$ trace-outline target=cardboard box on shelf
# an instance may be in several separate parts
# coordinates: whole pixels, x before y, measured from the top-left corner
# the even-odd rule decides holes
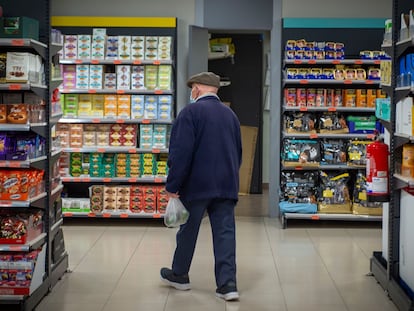
[[[240,176],[239,189],[239,194],[249,194],[250,192],[251,182],[255,155],[257,139],[258,131],[258,127],[245,126],[241,126],[241,133],[243,149],[242,159],[242,163],[239,172]]]

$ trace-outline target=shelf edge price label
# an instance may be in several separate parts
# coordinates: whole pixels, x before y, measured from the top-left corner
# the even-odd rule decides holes
[[[114,59],[113,64],[117,65],[122,64],[121,60],[115,60]]]
[[[300,107],[300,109],[299,110],[304,112],[309,110],[308,109],[307,107]]]
[[[130,216],[126,213],[121,213],[120,216],[120,218],[127,218]]]
[[[153,216],[153,218],[161,218],[161,214],[159,213],[154,213]]]
[[[155,177],[154,180],[155,183],[163,183],[163,178],[157,177]]]
[[[351,84],[354,82],[351,80],[344,80],[344,84]]]
[[[303,79],[298,82],[301,84],[308,84],[309,82],[309,80]]]
[[[160,149],[154,149],[156,148],[152,149],[152,153],[157,154],[161,153],[160,152]]]
[[[99,60],[93,59],[91,60],[91,64],[99,64]]]
[[[297,65],[302,64],[302,60],[299,60],[295,59],[294,62],[294,64],[299,64]]]
[[[359,65],[363,64],[363,61],[361,60],[355,60],[354,64]]]
[[[337,65],[341,63],[341,61],[339,60],[334,60],[333,59],[332,64]]]
[[[129,178],[128,181],[130,183],[136,183],[138,179],[136,178]]]
[[[125,123],[125,120],[123,119],[118,119],[117,118],[116,123],[122,123],[120,124]]]
[[[125,94],[125,90],[118,89],[116,92],[118,94]]]
[[[142,61],[140,60],[134,60],[133,63],[134,65],[138,65],[142,64]]]
[[[104,148],[97,148],[97,152],[100,153],[105,153],[106,151],[106,149]]]
[[[89,214],[88,212],[88,217],[93,217],[91,218],[96,217],[96,214],[92,212],[90,212]]]
[[[155,60],[153,63],[153,65],[160,65],[161,63],[161,61],[159,60]]]
[[[308,64],[316,64],[316,60],[312,59],[308,61]]]
[[[310,136],[311,139],[317,139],[318,138],[318,134],[316,133],[311,133]]]
[[[365,80],[365,83],[368,84],[372,84],[375,82],[372,80]]]
[[[150,120],[148,119],[143,119],[142,122],[142,124],[150,124]]]
[[[328,112],[336,112],[337,111],[336,107],[329,107],[328,110]]]
[[[295,170],[303,170],[303,167],[301,166],[297,166],[296,165]]]
[[[96,118],[94,119],[92,119],[91,122],[94,123],[101,123],[101,120]]]
[[[381,64],[381,60],[374,60],[374,64],[379,65]]]
[[[111,213],[103,213],[102,216],[104,218],[110,218],[112,216]]]
[[[91,182],[91,178],[85,177],[87,178],[82,178],[82,182]]]
[[[9,251],[16,252],[16,251],[19,252],[23,251],[23,248],[24,247],[15,245],[11,245],[7,248],[9,248]]]
[[[88,93],[91,94],[96,94],[97,92],[97,90],[95,89],[88,89]]]
[[[22,163],[19,161],[8,161],[4,164],[6,164],[10,167],[12,167],[17,168],[22,167]]]
[[[112,181],[112,178],[103,178],[103,182],[107,182],[108,183]]]
[[[320,216],[318,215],[312,215],[311,218],[311,220],[320,220]]]
[[[367,139],[374,139],[375,138],[375,134],[367,134]]]
[[[73,213],[69,212],[64,212],[63,215],[65,217],[73,217]]]
[[[10,84],[8,87],[8,89],[12,91],[16,91],[17,89],[17,91],[22,89],[22,86],[19,84]]]
[[[135,149],[130,149],[129,148],[128,153],[137,153],[137,150]]]
[[[11,45],[14,46],[24,46],[24,40],[22,39],[12,39],[11,41]]]
[[[155,89],[154,94],[160,95],[161,94],[163,94],[163,90],[156,90]]]
[[[83,64],[83,61],[79,59],[76,59],[75,62],[77,64]]]

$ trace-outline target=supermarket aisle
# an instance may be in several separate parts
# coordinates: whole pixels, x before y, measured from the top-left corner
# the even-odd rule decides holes
[[[215,297],[211,236],[208,220],[204,218],[190,276],[192,291],[182,292],[164,286],[159,279],[159,268],[169,264],[175,244],[175,230],[165,228],[162,224],[146,221],[125,225],[120,224],[64,225],[66,245],[70,256],[70,269],[74,272],[66,274],[62,279],[35,311],[93,311],[97,310],[108,311],[179,311],[191,310],[208,311],[250,311],[283,310],[332,311],[359,310],[367,311],[396,310],[374,278],[365,275],[369,270],[369,258],[374,250],[379,250],[381,246],[381,231],[377,227],[356,225],[317,226],[308,224],[291,226],[286,230],[281,229],[278,220],[260,216],[265,214],[262,202],[257,202],[254,213],[247,206],[254,203],[255,196],[242,197],[237,218],[238,284],[241,297],[239,302],[225,302]]]

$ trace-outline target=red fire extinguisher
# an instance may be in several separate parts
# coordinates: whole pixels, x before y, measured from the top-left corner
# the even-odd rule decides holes
[[[366,160],[366,170],[367,192],[367,200],[370,202],[389,202],[389,173],[388,158],[389,154],[388,145],[382,142],[377,140],[367,145]]]

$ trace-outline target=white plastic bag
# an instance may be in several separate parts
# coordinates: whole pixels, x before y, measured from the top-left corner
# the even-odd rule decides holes
[[[169,198],[169,199],[164,217],[164,224],[168,227],[172,228],[177,227],[186,222],[189,216],[189,212],[187,210],[184,206],[179,198],[171,198],[173,197]]]

